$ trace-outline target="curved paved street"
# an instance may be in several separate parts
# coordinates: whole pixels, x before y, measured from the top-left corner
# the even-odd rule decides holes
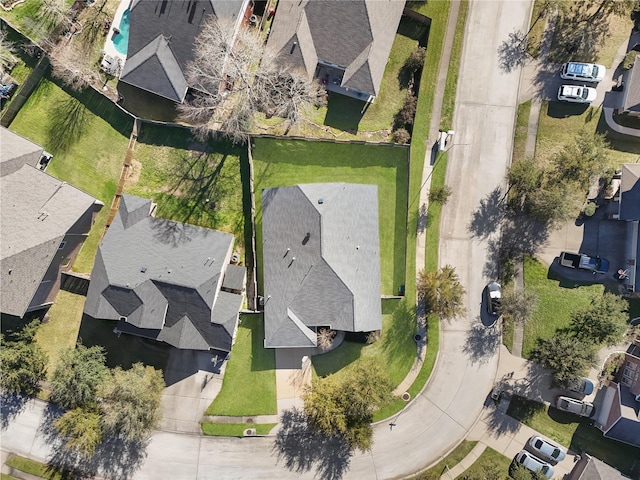
[[[480,0],[471,2],[459,81],[455,134],[449,156],[447,183],[455,191],[443,211],[441,230],[440,263],[454,265],[466,290],[467,317],[444,325],[437,367],[425,391],[403,412],[393,420],[394,428],[385,423],[376,426],[374,449],[366,454],[356,454],[332,470],[316,471],[317,464],[302,455],[297,468],[278,463],[273,438],[230,439],[158,432],[153,436],[145,459],[132,478],[228,479],[323,478],[368,479],[385,479],[406,476],[437,461],[466,436],[479,417],[486,397],[493,383],[497,367],[497,334],[487,335],[488,330],[476,328],[480,314],[481,292],[488,278],[485,272],[489,242],[496,234],[472,236],[467,228],[482,199],[502,184],[511,153],[520,68],[506,74],[501,70],[497,50],[514,30],[527,31],[532,1],[500,1]],[[50,448],[36,431],[43,412],[43,403],[32,403],[2,433],[2,448],[45,461]],[[484,233],[488,225],[479,225]]]

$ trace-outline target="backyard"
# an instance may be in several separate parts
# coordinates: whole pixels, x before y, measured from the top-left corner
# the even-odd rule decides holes
[[[574,415],[519,396],[513,396],[507,414],[562,445],[578,453],[586,452],[629,475],[631,471],[635,460],[640,459],[640,449],[604,437],[601,431],[592,426],[592,420]]]

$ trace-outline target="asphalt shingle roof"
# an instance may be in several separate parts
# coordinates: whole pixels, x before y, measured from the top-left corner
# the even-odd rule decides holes
[[[324,184],[311,184],[267,189],[263,191],[262,204],[265,334],[267,347],[302,347],[316,344],[315,327],[328,326],[337,330],[361,332],[381,329],[379,232],[377,186],[339,183]]]
[[[0,176],[4,176],[19,170],[23,165],[27,164],[35,167],[38,163],[44,150],[44,148],[13,132],[4,127],[0,127]]]
[[[620,220],[640,220],[640,164],[623,164],[620,188]]]
[[[124,82],[177,102],[183,102],[187,89],[187,82],[184,73],[188,64],[194,57],[194,41],[204,23],[209,15],[214,14],[222,18],[237,18],[244,2],[240,0],[188,1],[184,0],[133,0],[130,9],[130,25],[127,58],[120,79]]]
[[[85,312],[95,318],[119,320],[117,328],[121,331],[156,339],[179,348],[202,350],[213,348],[224,351],[230,350],[242,296],[220,291],[224,271],[229,262],[233,244],[233,236],[226,233],[157,218],[150,216],[151,201],[123,194],[118,213],[99,247],[85,304]],[[231,304],[238,307],[232,313]],[[232,303],[226,295],[234,297]]]
[[[640,112],[640,55],[637,55],[633,66],[628,75],[625,86],[624,102],[623,109],[625,111]]]
[[[22,168],[0,177],[0,260],[2,268],[1,312],[22,317],[25,313],[36,293],[44,276],[55,257],[62,240],[84,214],[102,204],[86,193],[28,164],[23,164]]]
[[[267,46],[281,58],[295,66],[305,68],[310,77],[314,76],[318,62],[339,66],[345,70],[341,86],[369,94],[378,95],[385,68],[405,4],[405,0],[392,0],[388,1],[370,0],[331,1],[325,0],[280,0],[272,27]]]

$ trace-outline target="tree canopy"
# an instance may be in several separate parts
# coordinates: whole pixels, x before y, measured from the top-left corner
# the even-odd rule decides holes
[[[83,458],[90,458],[94,454],[97,447],[101,442],[103,438],[103,434],[100,422],[101,420],[99,412],[84,408],[76,408],[66,412],[54,422],[54,427],[57,431],[64,439],[64,444],[66,449],[78,452]]]
[[[104,349],[98,345],[88,348],[79,343],[75,348],[67,348],[62,351],[51,381],[51,400],[64,409],[73,409],[95,403],[98,385],[107,377],[108,370],[105,365],[106,359]]]
[[[343,438],[351,448],[357,448],[362,451],[366,451],[371,448],[373,440],[373,431],[371,427],[374,412],[382,406],[390,401],[392,397],[392,385],[382,367],[371,358],[360,362],[354,367],[349,370],[347,376],[340,380],[332,375],[314,380],[311,387],[306,390],[304,396],[304,412],[309,417],[312,427],[329,436],[338,436]]]
[[[628,302],[621,297],[610,292],[606,292],[601,296],[597,296],[593,298],[589,306],[585,308],[572,313],[571,318],[571,328],[576,336],[585,341],[589,341],[598,345],[601,344],[613,345],[620,342],[628,328],[627,319]]]
[[[553,383],[560,386],[567,386],[575,383],[587,373],[588,369],[596,365],[598,359],[594,345],[590,342],[581,341],[574,336],[567,333],[558,333],[551,338],[544,340],[539,340],[537,345],[531,353],[531,359],[552,370],[553,370]]]
[[[33,340],[40,321],[34,320],[19,331],[0,336],[0,387],[7,393],[19,393],[32,396],[36,395],[40,390],[40,382],[46,380],[46,372],[47,356],[38,344]]]
[[[450,265],[446,265],[437,272],[431,272],[423,270],[418,274],[417,289],[419,299],[424,302],[425,308],[427,313],[435,313],[442,319],[450,319],[463,315],[465,311],[463,300],[465,291],[454,268]]]
[[[536,310],[539,298],[535,292],[524,289],[515,291],[515,290],[510,289],[502,293],[503,295],[500,310],[502,314],[511,318],[517,323],[524,324],[528,321],[535,310]]]

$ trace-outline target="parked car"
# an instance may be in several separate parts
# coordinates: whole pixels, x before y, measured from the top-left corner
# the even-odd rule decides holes
[[[606,259],[598,257],[592,257],[581,253],[579,254],[567,252],[561,252],[560,259],[560,265],[564,267],[591,271],[593,274],[598,273],[603,274],[608,272],[609,268],[609,261]]]
[[[595,408],[593,404],[589,402],[582,401],[572,398],[564,396],[558,396],[556,399],[556,407],[560,410],[575,414],[580,416],[587,417],[592,417],[595,413]]]
[[[595,387],[592,381],[586,378],[583,378],[576,383],[569,386],[568,390],[585,395],[589,395],[593,393]]]
[[[493,315],[495,316],[499,314],[501,303],[501,285],[494,281],[488,284],[485,289],[485,300],[487,312],[489,315]]]
[[[604,78],[606,71],[605,67],[602,65],[590,63],[576,62],[569,62],[564,64],[563,65],[561,71],[561,78],[567,80],[572,80],[592,82],[596,83],[602,81]]]
[[[576,103],[591,103],[597,98],[597,91],[593,87],[570,85],[561,85],[558,91],[558,100],[561,101]]]
[[[530,447],[534,450],[537,455],[541,458],[547,459],[555,463],[562,461],[566,458],[566,452],[558,446],[539,436],[532,436],[528,443]]]
[[[520,451],[514,459],[516,463],[520,464],[529,470],[533,472],[540,471],[546,478],[550,478],[553,476],[554,470],[552,466],[546,462],[542,460],[530,453],[524,450]]]

